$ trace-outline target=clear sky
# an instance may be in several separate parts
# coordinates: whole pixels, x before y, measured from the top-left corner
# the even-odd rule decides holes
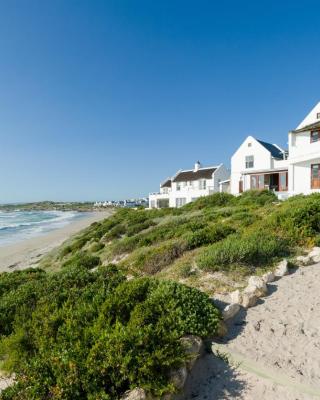
[[[1,0],[0,8],[0,202],[45,200],[96,200],[139,196],[158,189],[159,182],[179,169],[192,167],[198,159],[204,164],[230,163],[230,156],[248,134],[286,146],[287,134],[320,99],[320,1],[287,1],[117,0],[87,1],[57,0]]]

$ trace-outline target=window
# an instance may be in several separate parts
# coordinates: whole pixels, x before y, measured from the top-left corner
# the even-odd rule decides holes
[[[150,205],[151,208],[155,208],[155,200],[151,200]]]
[[[158,199],[157,202],[157,208],[168,208],[169,206],[169,199]]]
[[[181,184],[182,183],[178,182],[176,184],[176,190],[179,191],[181,190]]]
[[[310,141],[311,143],[318,142],[320,139],[320,131],[311,131],[310,136]]]
[[[265,176],[263,175],[251,175],[251,189],[264,189],[265,185]]]
[[[317,114],[316,118],[319,119],[320,119],[320,113],[317,113]]]
[[[201,179],[200,181],[199,179],[199,190],[205,190],[206,188],[206,181],[205,179]]]
[[[246,156],[245,159],[245,168],[253,168],[254,166],[254,156],[252,155],[248,156]]]
[[[252,145],[252,143],[250,141],[248,144],[248,147],[251,147]]]
[[[186,204],[186,198],[176,198],[176,207],[180,207]]]
[[[311,188],[314,189],[320,189],[320,164],[312,164],[311,167]]]

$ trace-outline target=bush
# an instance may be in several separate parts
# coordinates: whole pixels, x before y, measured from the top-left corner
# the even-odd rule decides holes
[[[187,249],[186,242],[182,240],[176,240],[174,241],[170,241],[155,247],[143,248],[137,250],[132,254],[131,258],[126,260],[126,264],[128,262],[134,270],[138,270],[147,274],[152,275],[162,270],[166,266],[173,262],[177,258],[182,255],[185,250]]]
[[[8,400],[24,400],[33,399],[42,400],[50,398],[69,400],[96,399],[117,399],[128,389],[139,386],[157,395],[173,390],[167,374],[172,368],[178,368],[187,357],[179,339],[186,334],[192,334],[204,337],[214,335],[220,317],[218,312],[207,296],[197,290],[175,283],[144,278],[125,282],[113,265],[91,273],[84,269],[70,269],[51,276],[46,275],[46,282],[37,288],[45,287],[41,293],[36,290],[39,296],[32,313],[25,314],[25,318],[15,318],[14,330],[10,335],[2,338],[1,349],[9,357],[6,363],[16,372],[16,384],[2,392],[1,398]]]
[[[309,237],[310,238],[320,233],[320,194],[314,194],[309,196],[300,196],[294,197],[285,202],[278,211],[269,216],[268,220],[266,221],[276,229],[281,229],[286,236],[295,242],[300,242]]]
[[[140,232],[152,226],[156,225],[156,223],[151,220],[148,220],[143,222],[131,225],[128,226],[127,231],[127,236],[131,236],[135,235]]]
[[[205,249],[198,259],[198,263],[200,267],[209,270],[228,270],[233,265],[261,266],[265,264],[269,264],[277,257],[288,255],[288,241],[282,238],[276,236],[270,232],[254,231],[245,235],[232,235],[223,241],[215,244]]]
[[[227,225],[221,225],[217,225],[210,227],[208,227],[188,233],[182,237],[187,242],[187,249],[191,250],[192,249],[196,248],[216,242],[225,238],[236,231],[233,228]]]
[[[233,195],[226,193],[222,192],[224,193],[216,193],[209,196],[201,197],[195,201],[183,207],[185,209],[187,209],[200,210],[204,208],[221,207],[235,204],[236,199]]]
[[[274,192],[267,190],[250,190],[243,192],[238,198],[238,204],[245,205],[255,205],[262,206],[273,202],[277,202],[278,201],[277,197],[274,193]]]
[[[94,242],[90,247],[90,251],[95,252],[97,252],[103,249],[106,246],[103,243],[99,242]]]
[[[100,257],[92,255],[86,251],[80,251],[74,255],[61,265],[63,266],[61,267],[83,267],[87,269],[91,269],[96,267],[101,264],[101,262]]]

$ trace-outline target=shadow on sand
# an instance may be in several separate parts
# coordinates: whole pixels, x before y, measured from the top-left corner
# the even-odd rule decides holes
[[[189,377],[185,386],[184,392],[175,398],[177,400],[189,400],[193,399],[202,400],[214,400],[231,399],[240,397],[246,385],[239,375],[237,369],[229,365],[225,362],[211,353],[212,354],[205,354],[202,358],[198,360]]]

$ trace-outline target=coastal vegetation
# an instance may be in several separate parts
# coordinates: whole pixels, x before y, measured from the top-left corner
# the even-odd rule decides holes
[[[273,267],[281,258],[294,256],[304,246],[316,245],[320,240],[320,219],[319,215],[320,199],[318,194],[307,196],[296,196],[280,203],[274,194],[268,191],[248,191],[237,197],[224,193],[219,193],[202,198],[179,209],[168,209],[138,210],[120,209],[111,217],[103,221],[94,223],[87,229],[42,260],[41,267],[49,271],[59,270],[74,257],[88,255],[99,257],[103,264],[115,263],[124,274],[135,277],[152,276],[179,281],[213,294],[218,289],[225,290],[245,284],[246,276],[261,273]]]
[[[205,293],[175,282],[146,277],[128,281],[114,265],[102,266],[93,271],[88,259],[83,264],[77,259],[64,266],[60,272],[51,275],[39,269],[0,274],[0,322],[2,368],[16,373],[16,383],[1,394],[2,400],[25,399],[117,399],[127,390],[138,386],[158,395],[174,390],[168,374],[188,359],[180,338],[187,334],[205,337],[214,335],[220,319],[219,313]]]
[[[249,191],[237,197],[222,192],[202,198],[179,209],[161,209],[145,210],[119,209],[109,218],[93,224],[42,259],[38,268],[0,275],[0,350],[2,368],[16,374],[16,383],[1,394],[3,400],[48,399],[119,399],[126,390],[140,387],[158,396],[174,391],[169,372],[180,367],[188,359],[181,338],[186,335],[196,335],[205,338],[215,336],[219,325],[220,315],[208,296],[244,286],[248,276],[262,274],[284,257],[289,259],[300,253],[303,248],[320,244],[320,194],[296,196],[280,203],[272,192],[264,191]]]

